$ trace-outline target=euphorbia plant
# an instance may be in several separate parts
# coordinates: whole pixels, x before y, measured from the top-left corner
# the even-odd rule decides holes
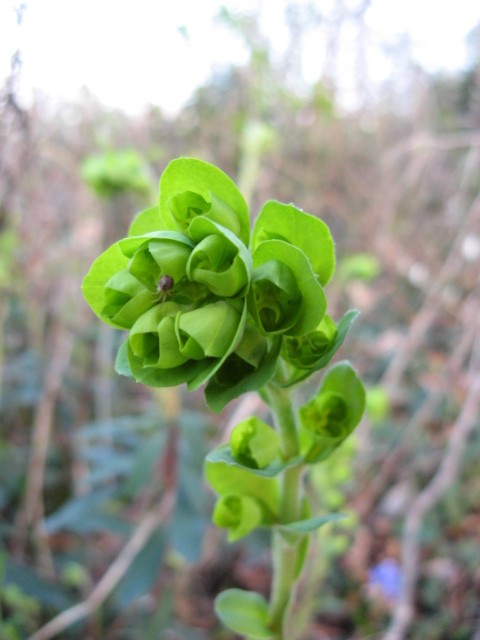
[[[328,315],[324,287],[333,275],[335,264],[334,242],[325,222],[293,206],[270,201],[264,205],[251,228],[247,204],[234,183],[218,168],[196,159],[182,158],[172,161],[161,176],[159,203],[136,216],[126,237],[108,248],[93,264],[83,283],[84,296],[97,315],[108,324],[128,332],[116,359],[116,371],[152,387],[186,384],[191,391],[205,385],[206,404],[216,413],[247,391],[259,391],[272,413],[273,425],[253,416],[240,422],[232,431],[229,444],[217,447],[206,457],[206,478],[219,497],[212,516],[215,524],[226,529],[230,541],[238,540],[258,527],[269,527],[272,532],[272,589],[269,603],[259,594],[236,589],[226,590],[217,597],[216,610],[223,622],[235,632],[249,638],[292,640],[291,598],[303,568],[310,533],[340,514],[313,514],[303,491],[303,480],[311,465],[322,463],[345,440],[361,420],[365,402],[363,386],[349,362],[338,362],[325,374],[317,392],[301,407],[294,406],[292,390],[314,373],[326,367],[343,342],[357,312],[351,310],[337,323]]]

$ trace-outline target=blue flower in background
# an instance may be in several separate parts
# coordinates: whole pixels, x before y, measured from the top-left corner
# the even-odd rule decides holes
[[[399,597],[402,586],[402,573],[400,568],[396,561],[392,559],[386,559],[373,567],[369,572],[369,586],[379,590],[386,599],[391,602],[395,601]]]

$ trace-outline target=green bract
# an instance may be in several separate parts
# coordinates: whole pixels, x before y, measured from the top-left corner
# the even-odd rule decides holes
[[[282,240],[268,240],[259,244],[253,253],[254,270],[249,298],[249,309],[259,328],[265,335],[281,334],[290,335],[301,335],[314,329],[322,319],[326,309],[326,300],[321,286],[317,280],[307,256],[298,248]]]
[[[356,373],[348,362],[340,362],[331,368],[325,377],[317,393],[311,400],[301,407],[299,412],[301,425],[300,435],[302,452],[307,463],[314,463],[323,460],[330,456],[351,433],[361,420],[365,406],[365,392],[363,386]]]
[[[230,445],[233,458],[238,462],[246,466],[257,469],[265,467],[279,457],[280,443],[280,439],[277,432],[264,422],[256,417],[250,417],[237,424],[233,430],[230,439]]]
[[[262,511],[258,503],[253,499],[247,496],[231,495],[223,496],[217,501],[213,514],[213,521],[217,526],[228,529],[228,538],[229,542],[233,542],[248,534],[260,524],[262,520]]]
[[[140,213],[133,221],[127,237],[118,241],[96,259],[81,286],[87,302],[98,316],[112,326],[129,332],[117,358],[117,371],[149,386],[170,386],[185,383],[193,390],[206,383],[206,400],[213,410],[220,411],[229,401],[245,392],[261,388],[275,376],[280,357],[287,363],[288,377],[277,382],[286,386],[296,383],[327,364],[344,339],[352,319],[343,320],[338,328],[326,314],[326,301],[323,287],[331,277],[335,263],[333,240],[327,227],[322,221],[292,206],[272,201],[266,203],[255,222],[250,246],[250,222],[247,204],[231,179],[214,166],[196,159],[181,158],[171,162],[162,174],[158,204]]]
[[[287,205],[274,201],[269,201],[264,206],[259,214],[254,226],[252,237],[252,249],[255,250],[263,241],[277,239],[299,248],[306,256],[320,284],[325,285],[332,277],[335,266],[335,256],[334,243],[328,226],[321,220],[291,205]]]

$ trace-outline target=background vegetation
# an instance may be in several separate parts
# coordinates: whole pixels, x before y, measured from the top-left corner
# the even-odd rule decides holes
[[[347,510],[353,517],[321,534],[312,547],[311,573],[301,592],[298,616],[314,611],[314,624],[305,626],[304,640],[413,639],[480,640],[480,477],[478,473],[480,373],[480,49],[478,39],[471,67],[451,77],[428,75],[396,51],[403,73],[372,93],[359,75],[357,107],[345,110],[337,99],[336,78],[326,72],[308,89],[295,87],[295,37],[283,60],[274,59],[252,16],[243,18],[224,12],[222,20],[250,46],[250,64],[216,73],[175,117],[154,106],[136,118],[105,108],[86,93],[80,102],[53,106],[41,96],[27,109],[17,99],[18,58],[0,96],[0,639],[48,638],[122,640],[231,638],[214,620],[211,600],[226,585],[266,590],[270,570],[262,536],[229,546],[209,525],[212,497],[202,484],[203,455],[241,415],[265,410],[255,396],[247,396],[215,417],[205,410],[202,394],[187,395],[183,389],[153,392],[114,375],[112,362],[120,336],[94,319],[80,295],[80,283],[95,255],[125,233],[132,215],[156,198],[156,180],[169,160],[182,154],[213,162],[239,182],[255,215],[257,204],[271,198],[294,203],[328,222],[337,241],[338,272],[329,288],[330,312],[337,319],[350,305],[362,310],[342,355],[347,354],[369,385],[369,412],[358,434],[316,474],[313,487],[320,510]],[[306,34],[314,16],[292,12],[292,35]],[[362,30],[362,13],[342,17]]]

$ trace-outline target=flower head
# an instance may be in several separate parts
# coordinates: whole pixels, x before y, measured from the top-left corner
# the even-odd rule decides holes
[[[159,204],[139,214],[134,220],[127,237],[118,241],[97,258],[83,282],[83,293],[92,308],[106,323],[129,332],[117,359],[117,370],[149,386],[169,386],[186,382],[191,390],[206,383],[207,403],[218,411],[230,400],[245,391],[262,387],[274,375],[278,359],[285,356],[288,367],[309,367],[309,358],[295,358],[295,345],[312,344],[312,337],[325,329],[326,300],[322,287],[331,276],[334,266],[334,247],[328,228],[320,220],[293,207],[272,201],[266,204],[256,220],[250,241],[250,223],[247,205],[234,183],[216,167],[196,159],[181,158],[171,162],[161,176]]]

